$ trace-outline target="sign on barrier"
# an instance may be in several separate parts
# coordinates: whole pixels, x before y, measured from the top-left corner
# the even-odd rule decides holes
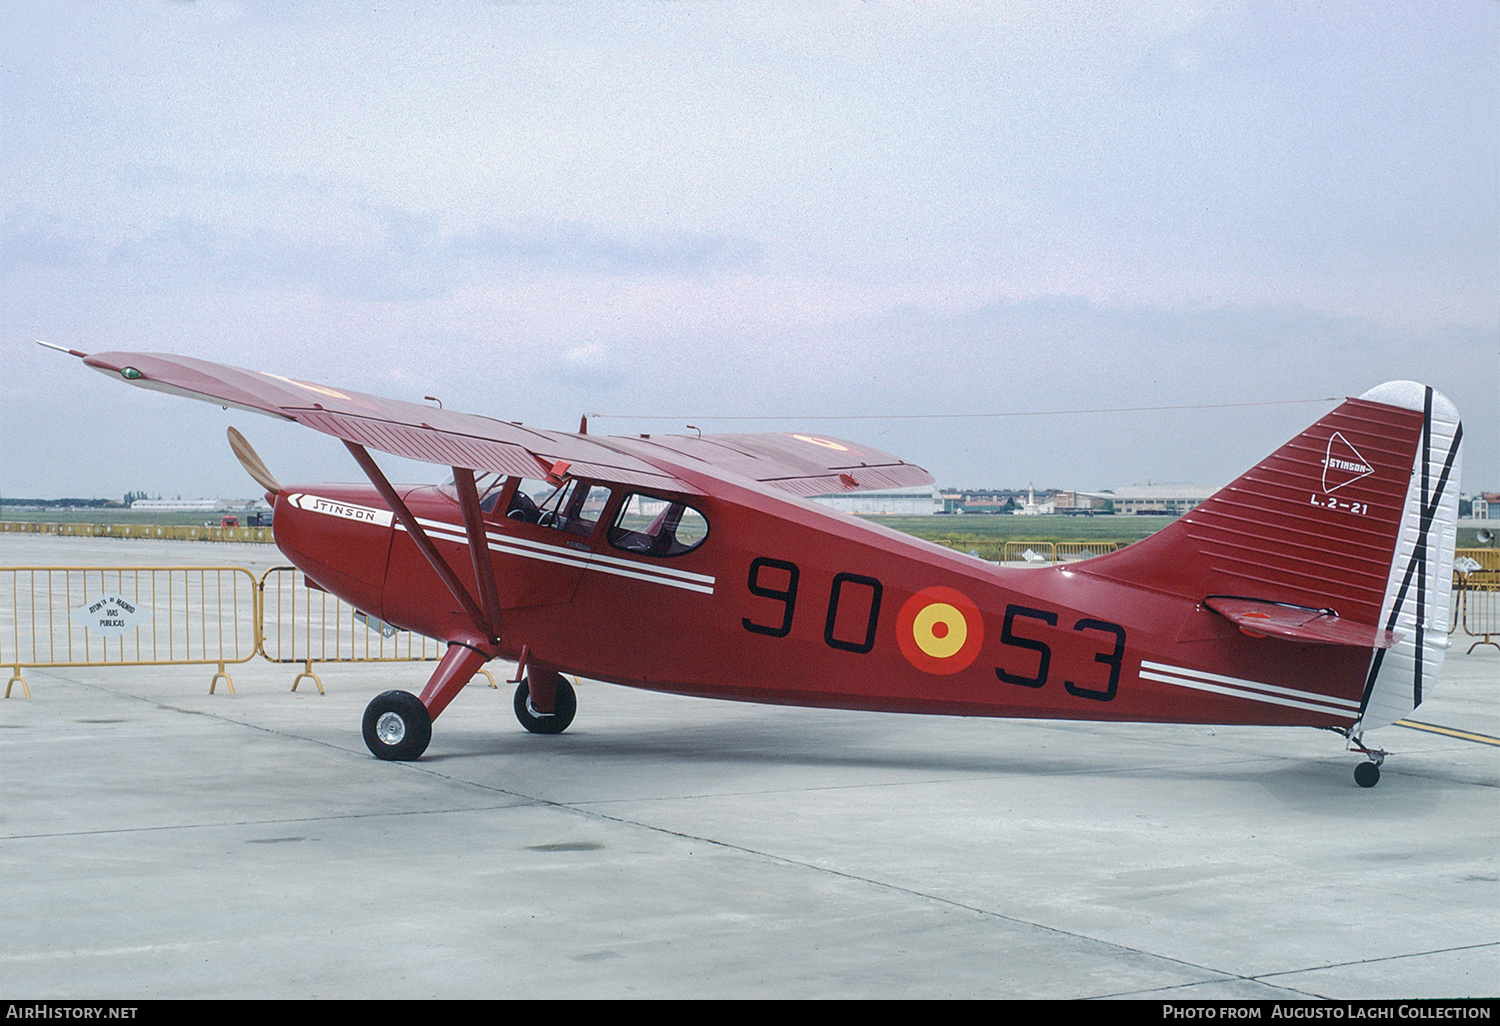
[[[253,574],[242,568],[210,567],[0,567],[0,663],[13,669],[5,692],[8,698],[17,682],[29,697],[29,688],[21,672],[23,668],[101,665],[218,665],[210,686],[211,693],[221,678],[234,691],[225,666],[253,659],[259,647],[258,588]]]

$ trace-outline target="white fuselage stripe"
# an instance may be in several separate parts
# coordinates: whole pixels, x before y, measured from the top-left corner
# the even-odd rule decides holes
[[[1358,703],[1354,701],[1215,674],[1147,661],[1143,661],[1140,676],[1144,679],[1265,703],[1310,710],[1340,716],[1353,720],[1358,714]]]
[[[583,550],[572,550],[489,531],[487,537],[492,545],[497,543],[509,547],[533,549],[542,552],[562,552],[577,558],[586,558],[590,564],[607,563],[628,568],[645,569],[656,575],[709,584],[714,583],[714,577],[684,571],[673,568],[648,566],[631,561],[601,554],[584,555]],[[425,527],[435,527],[440,529],[455,530],[454,525],[423,520],[418,521]]]
[[[486,531],[487,545],[491,552],[528,558],[583,570],[591,570],[612,575],[704,594],[714,594],[715,577],[620,559],[507,536]],[[468,540],[462,526],[418,517],[418,523],[434,538],[467,546]],[[397,522],[396,529],[405,531],[405,527]]]

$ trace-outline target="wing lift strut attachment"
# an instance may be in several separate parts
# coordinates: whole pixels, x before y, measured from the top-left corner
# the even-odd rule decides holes
[[[377,696],[366,709],[363,723],[365,742],[378,758],[403,761],[418,759],[431,739],[431,724],[481,667],[499,654],[500,604],[492,569],[488,564],[488,549],[473,470],[464,467],[452,467],[479,596],[477,601],[441,554],[364,446],[346,439],[342,441],[467,617],[468,628],[447,639],[448,649],[418,697],[404,691],[389,691]]]

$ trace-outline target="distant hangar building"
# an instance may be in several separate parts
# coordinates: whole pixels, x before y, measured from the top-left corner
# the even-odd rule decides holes
[[[1193,485],[1138,485],[1090,493],[1082,492],[1077,494],[1112,501],[1116,514],[1170,515],[1179,516],[1186,513],[1209,498],[1220,489]]]
[[[219,512],[245,510],[257,505],[257,500],[185,499],[137,499],[132,502],[129,508],[133,511],[144,512]]]
[[[869,515],[927,516],[943,511],[943,499],[936,486],[916,486],[907,488],[857,492],[811,497],[815,501],[845,513]]]
[[[184,511],[207,512],[221,512],[231,508],[231,504],[224,500],[204,499],[187,500],[181,499],[164,500],[160,499],[137,499],[131,503],[130,508],[134,511],[161,512],[179,512]],[[240,508],[244,503],[236,504],[234,508]]]

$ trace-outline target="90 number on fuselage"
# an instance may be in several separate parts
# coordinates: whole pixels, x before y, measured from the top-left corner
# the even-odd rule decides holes
[[[875,648],[884,593],[883,583],[873,576],[841,572],[832,579],[824,624],[824,642],[831,648],[865,655]],[[1000,638],[1001,645],[1030,655],[1014,659],[1007,657],[993,669],[996,677],[1002,683],[1039,690],[1048,683],[1053,648],[1043,639],[1027,636],[1025,620],[1057,629],[1059,613],[1014,603],[1006,606]],[[793,561],[758,556],[749,565],[747,588],[750,594],[780,606],[768,606],[760,618],[741,617],[742,627],[749,632],[775,638],[785,638],[792,632],[802,571]],[[1107,651],[1095,651],[1093,661],[1107,668],[1107,680],[1091,682],[1064,680],[1063,687],[1070,696],[1104,703],[1116,698],[1128,636],[1123,625],[1085,616],[1072,625],[1071,631],[1106,636],[1112,641]],[[1022,668],[1032,659],[1036,670],[1028,675]]]

